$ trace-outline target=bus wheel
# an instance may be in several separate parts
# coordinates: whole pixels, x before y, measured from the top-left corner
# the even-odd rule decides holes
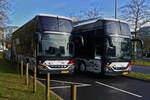
[[[86,67],[84,63],[81,63],[79,69],[81,72],[85,72],[86,71]]]

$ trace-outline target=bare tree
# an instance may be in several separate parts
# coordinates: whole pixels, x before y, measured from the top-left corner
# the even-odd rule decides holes
[[[7,0],[0,0],[0,27],[2,27],[6,25],[9,21],[8,15],[9,11],[9,6],[10,6]]]
[[[7,24],[9,21],[8,15],[9,13],[9,8],[10,6],[7,0],[0,0],[0,44],[4,46],[6,39],[2,38],[2,34],[1,34],[4,30],[4,28]],[[3,44],[1,44],[1,43],[2,43]]]
[[[88,19],[100,17],[101,13],[100,15],[100,9],[96,8],[92,8],[92,9],[86,12],[85,13],[85,17]]]
[[[150,16],[149,18],[150,14],[150,5],[148,1],[149,0],[129,0],[129,2],[120,8],[122,16],[121,14],[121,18],[126,20],[131,23],[133,27],[131,28],[133,28],[135,33],[135,38],[136,36],[136,34],[137,30],[147,23],[150,22]]]
[[[100,9],[96,7],[93,8],[87,11],[81,11],[78,13],[70,13],[68,16],[68,17],[75,18],[79,20],[89,19],[94,18],[101,17]]]
[[[129,0],[129,2],[120,8],[122,16],[121,14],[121,18],[128,21],[131,25],[131,27],[134,31],[134,38],[136,38],[137,32],[141,27],[149,22],[150,22],[150,5],[148,0]],[[134,46],[134,56],[135,58],[133,59],[136,59],[137,48],[136,50],[137,45],[135,41]]]

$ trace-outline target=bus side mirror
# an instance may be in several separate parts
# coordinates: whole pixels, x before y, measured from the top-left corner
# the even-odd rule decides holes
[[[36,32],[36,40],[39,44],[41,41],[41,36],[40,32]]]
[[[75,42],[80,45],[84,46],[84,38],[81,36],[76,36],[75,38]]]
[[[82,45],[83,47],[84,45],[84,40],[83,36],[80,36],[81,41]]]
[[[140,43],[140,49],[138,48],[139,49],[135,51],[138,51],[138,57],[141,57],[142,57],[143,53],[144,44],[142,40],[137,38],[130,40],[134,43]],[[133,56],[135,60],[136,54],[133,50]],[[139,55],[140,55],[141,56],[139,56]]]
[[[113,48],[114,48],[111,37],[107,36],[106,37],[106,38],[108,41],[110,47]]]
[[[132,42],[139,42],[141,46],[142,50],[144,48],[144,44],[142,40],[140,39],[135,38],[137,39],[132,39]]]
[[[116,47],[114,46],[109,46],[107,50],[108,55],[111,56],[115,56],[116,54]]]

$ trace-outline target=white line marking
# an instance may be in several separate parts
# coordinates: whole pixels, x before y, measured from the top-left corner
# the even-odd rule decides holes
[[[83,83],[71,82],[65,81],[53,80],[49,80],[55,82],[62,83],[75,84],[85,84]],[[47,79],[38,78],[38,80],[45,80]]]
[[[59,89],[66,88],[70,88],[72,86],[58,86],[56,87],[50,87],[50,89]],[[89,84],[80,84],[82,85],[77,85],[77,87],[83,87],[92,86]]]
[[[36,78],[39,80],[45,80],[47,79],[40,78]]]
[[[72,84],[76,84],[78,88],[79,87],[84,87],[91,86],[91,84],[87,84],[74,82],[63,81],[55,80],[49,80],[55,82],[61,83],[65,84],[64,83]],[[55,86],[57,87],[53,86],[55,87],[50,87],[50,89],[57,89],[66,88],[70,88],[72,86]],[[38,80],[45,80],[47,79],[38,78]]]
[[[70,88],[72,86],[58,86],[56,87],[50,87],[50,89],[59,89],[66,88]]]
[[[120,91],[126,93],[137,97],[142,98],[143,96],[132,93],[118,88],[105,84],[100,82],[96,81],[96,83],[104,86],[107,87]]]
[[[71,82],[65,81],[53,80],[49,80],[52,81],[62,83],[75,84],[85,84],[83,83]]]

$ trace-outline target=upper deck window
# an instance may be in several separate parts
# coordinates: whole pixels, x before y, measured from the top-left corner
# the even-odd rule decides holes
[[[106,34],[113,35],[114,34],[125,35],[130,36],[131,34],[130,29],[128,24],[122,22],[116,21],[107,20],[107,22],[106,20],[104,25]]]
[[[72,30],[72,22],[70,20],[56,17],[50,17],[44,16],[40,16],[40,20],[39,18],[40,22],[40,27],[41,27],[43,31],[52,31],[61,32],[65,32],[70,33]]]

